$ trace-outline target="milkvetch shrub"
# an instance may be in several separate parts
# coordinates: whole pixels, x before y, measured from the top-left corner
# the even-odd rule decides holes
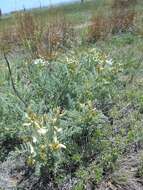
[[[94,48],[87,48],[84,50],[78,51],[73,49],[55,60],[49,61],[45,60],[43,57],[35,59],[31,62],[24,62],[17,68],[17,64],[13,64],[12,70],[12,74],[15,73],[13,79],[15,83],[15,87],[28,106],[24,109],[24,105],[12,90],[10,85],[6,82],[2,88],[6,87],[7,91],[1,95],[7,98],[6,105],[3,101],[4,109],[1,109],[1,121],[0,125],[3,126],[1,134],[5,137],[5,125],[8,130],[12,129],[15,132],[7,135],[12,135],[12,134],[20,139],[22,145],[17,146],[17,150],[24,152],[27,156],[27,164],[34,168],[37,174],[43,175],[45,170],[56,179],[59,179],[60,174],[65,177],[70,168],[74,172],[83,164],[85,165],[88,161],[96,158],[100,163],[101,170],[109,170],[113,167],[112,164],[117,158],[112,150],[118,153],[115,148],[116,147],[116,143],[111,147],[110,136],[112,136],[112,128],[107,112],[110,108],[110,104],[114,104],[114,98],[118,86],[122,87],[122,81],[119,80],[118,76],[122,71],[122,65],[117,63],[115,64],[113,59],[108,55]],[[100,172],[95,170],[96,175],[100,178]]]
[[[6,68],[1,76],[0,92],[1,94],[0,98],[1,102],[0,107],[0,124],[1,128],[0,135],[1,141],[5,143],[9,139],[13,140],[18,139],[17,147],[17,151],[26,155],[26,162],[39,176],[44,176],[48,183],[51,179],[57,184],[63,183],[64,179],[71,176],[76,176],[78,182],[76,187],[85,187],[89,181],[94,185],[102,180],[105,174],[114,170],[116,161],[125,149],[127,145],[131,143],[137,139],[141,139],[141,134],[136,131],[141,128],[141,116],[137,110],[128,111],[122,111],[122,108],[128,103],[124,101],[132,101],[132,104],[140,104],[139,108],[141,108],[141,100],[140,93],[137,98],[135,92],[130,91],[124,92],[125,88],[124,81],[122,77],[129,66],[125,63],[119,63],[106,54],[95,48],[88,48],[80,50],[72,50],[52,61],[46,60],[42,57],[26,62],[19,62],[11,65],[12,74],[15,87],[22,98],[28,107],[24,107],[23,102],[17,97],[12,88],[9,79],[9,75]],[[3,151],[3,144],[0,144],[0,150]],[[4,156],[2,153],[1,159],[3,160]],[[10,150],[14,150],[12,145]],[[3,154],[7,155],[8,151]],[[127,128],[122,127],[127,125]]]
[[[27,113],[26,124],[25,121],[22,130],[24,132],[21,137],[25,143],[22,147],[23,150],[28,152],[28,163],[33,165],[38,163],[39,167],[47,167],[52,170],[56,171],[55,168],[60,167],[60,163],[67,166],[71,163],[78,162],[85,162],[89,155],[94,156],[98,152],[105,148],[105,142],[109,140],[106,135],[107,131],[106,125],[109,125],[109,121],[102,111],[102,105],[97,110],[95,101],[105,104],[107,105],[113,95],[116,88],[116,84],[119,83],[117,76],[120,71],[120,67],[118,67],[110,57],[96,49],[92,48],[93,49],[87,49],[80,52],[75,51],[71,51],[66,55],[62,56],[62,60],[60,57],[55,61],[46,61],[42,58],[33,60],[32,64],[28,63],[24,66],[27,67],[26,80],[31,82],[28,83],[28,91],[22,80],[19,85],[23,85],[23,91],[25,88],[25,97],[27,97],[27,101],[32,111]],[[82,155],[78,158],[78,154]],[[62,160],[60,155],[64,158]]]

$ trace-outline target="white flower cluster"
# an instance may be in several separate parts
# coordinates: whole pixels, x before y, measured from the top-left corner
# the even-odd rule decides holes
[[[47,61],[42,58],[38,58],[38,59],[33,60],[33,64],[36,65],[43,65],[43,66],[49,63],[47,62],[49,61]]]

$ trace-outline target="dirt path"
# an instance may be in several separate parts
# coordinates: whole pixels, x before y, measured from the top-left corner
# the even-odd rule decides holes
[[[106,180],[100,184],[100,186],[95,189],[94,190],[139,190],[143,190],[143,178],[141,179],[136,177],[136,175],[140,162],[141,155],[143,155],[143,150],[138,150],[138,152],[134,152],[130,153],[126,156],[123,157],[118,163],[118,169]],[[5,189],[6,190],[11,190],[16,189],[16,186],[17,182],[21,180],[23,172],[20,168],[25,168],[24,163],[24,158],[20,157],[19,157],[14,160],[9,159],[3,163],[0,164],[0,187]],[[64,190],[71,189],[68,183],[68,188],[64,188]],[[92,188],[89,187],[85,189],[88,190],[93,190]],[[24,184],[28,183],[25,180]],[[50,190],[54,190],[53,188]]]
[[[140,158],[143,153],[143,151],[141,150],[136,153],[132,153],[120,160],[118,164],[118,168],[107,181],[102,183],[98,189],[99,190],[143,190],[143,179],[140,179],[136,177],[136,172],[137,174],[138,167],[140,163]]]

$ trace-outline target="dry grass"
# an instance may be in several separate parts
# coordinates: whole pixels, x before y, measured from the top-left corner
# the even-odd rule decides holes
[[[7,27],[5,28],[4,26],[3,30],[0,31],[0,52],[6,51],[10,51],[13,45],[14,47],[17,43],[17,37],[16,32],[14,27],[8,30],[7,31]]]
[[[23,44],[24,49],[28,49],[29,52],[30,50],[30,55],[35,58],[36,57],[41,57],[41,56],[48,59],[51,59],[55,57],[58,51],[65,49],[70,47],[72,42],[74,38],[74,33],[70,23],[66,21],[65,17],[60,15],[55,20],[50,23],[43,25],[42,22],[29,13],[18,13],[17,16],[17,31],[16,29],[18,39],[21,44],[22,46]]]
[[[17,33],[18,37],[22,40],[28,39],[32,39],[34,37],[35,33],[35,32],[37,29],[37,25],[33,16],[31,15],[33,14],[31,14],[27,12],[28,13],[18,13],[16,14],[17,28]]]
[[[71,47],[72,44],[74,40],[74,32],[72,27],[69,23],[64,20],[66,19],[58,19],[53,23],[49,23],[47,27],[45,27],[42,37],[39,43],[37,48],[38,52],[39,55],[50,58],[51,60],[51,58],[56,56],[58,52]]]

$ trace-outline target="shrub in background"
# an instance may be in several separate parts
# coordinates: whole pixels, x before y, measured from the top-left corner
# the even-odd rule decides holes
[[[129,12],[127,13],[121,13],[118,15],[114,15],[112,19],[112,28],[113,26],[112,31],[112,33],[119,33],[128,31],[132,31],[133,29],[134,24],[134,20],[136,15],[134,12]]]
[[[113,19],[112,17],[113,27],[113,33],[123,32],[133,28],[134,24],[134,20],[136,15],[135,10],[135,6],[137,2],[137,0],[120,0],[116,1],[117,0],[113,1],[112,10],[112,12],[113,16],[112,14]]]
[[[112,6],[112,8],[119,9],[129,9],[129,7],[132,7],[136,5],[137,1],[138,0],[117,0],[119,1],[115,0],[114,0]]]
[[[143,21],[143,16],[142,12],[138,11],[136,15],[134,23],[135,27],[135,34],[142,36],[143,36],[143,24],[142,19]]]
[[[109,13],[111,10],[112,14],[104,16],[93,16],[91,20],[91,26],[89,26],[88,39],[88,41],[93,42],[97,41],[98,40],[102,40],[106,38],[112,34],[124,32],[129,31],[133,31],[134,27],[134,21],[136,17],[136,16],[135,10],[136,0],[128,0],[130,1],[122,0],[118,0],[120,1],[115,0],[109,9]]]
[[[93,17],[91,21],[92,23],[90,27],[89,26],[88,40],[89,42],[93,42],[98,40],[102,40],[108,37],[111,32],[111,27],[112,27],[110,19],[106,17],[102,16],[97,16]]]

